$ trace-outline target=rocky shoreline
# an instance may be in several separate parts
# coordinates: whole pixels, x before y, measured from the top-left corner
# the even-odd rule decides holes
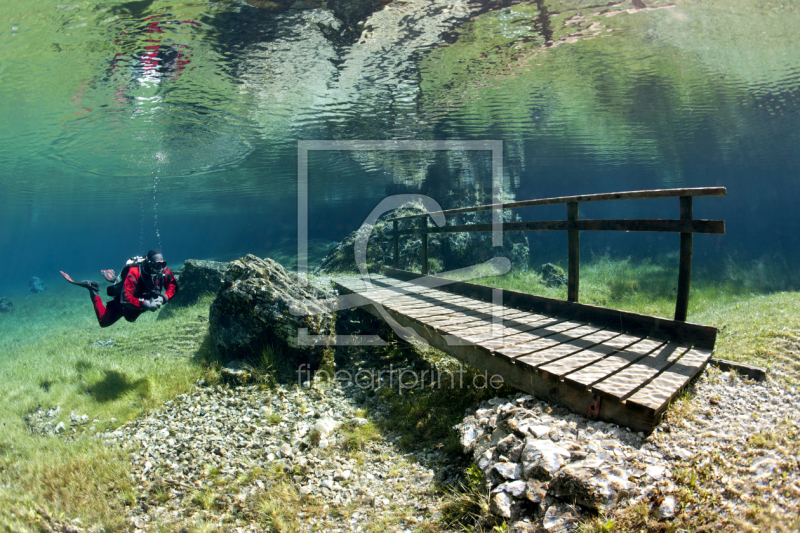
[[[464,467],[463,459],[433,448],[409,452],[398,445],[401,434],[379,433],[372,424],[385,416],[379,394],[367,395],[357,387],[304,382],[303,386],[252,387],[201,386],[166,403],[160,410],[99,436],[110,446],[123,446],[131,457],[136,498],[127,509],[128,522],[138,531],[211,525],[233,531],[263,531],[278,517],[263,513],[272,501],[273,513],[287,513],[310,531],[375,531],[413,531],[425,525],[447,532],[440,519],[449,496],[440,490],[448,472]],[[571,531],[601,510],[611,517],[632,508],[644,509],[648,519],[665,523],[693,513],[713,513],[728,521],[745,520],[755,507],[763,506],[787,532],[800,495],[800,446],[798,442],[800,411],[795,387],[773,382],[742,381],[734,374],[708,369],[693,386],[689,396],[672,408],[664,423],[648,436],[601,422],[589,421],[520,393],[513,398],[495,398],[472,409],[458,428],[462,442],[484,472],[494,519],[508,522],[510,531]],[[269,500],[282,493],[281,501]]]

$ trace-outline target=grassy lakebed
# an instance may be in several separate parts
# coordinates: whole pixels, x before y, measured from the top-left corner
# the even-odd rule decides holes
[[[122,320],[107,330],[98,327],[86,291],[66,286],[15,301],[16,310],[0,317],[0,500],[0,530],[33,531],[70,525],[95,530],[101,525],[106,531],[129,530],[125,509],[137,504],[139,491],[129,450],[106,446],[96,434],[131,423],[177,397],[196,390],[195,383],[201,378],[212,384],[217,377],[207,343],[209,297],[183,309],[166,307],[158,313],[144,315],[133,325]],[[718,357],[769,367],[774,379],[791,388],[800,375],[800,292],[776,291],[761,278],[758,284],[743,275],[720,283],[705,282],[701,276],[693,283],[688,320],[720,327],[716,350]],[[669,317],[675,307],[671,289],[678,275],[668,266],[600,258],[582,267],[581,302]],[[454,442],[450,424],[463,416],[465,398],[447,391],[425,390],[400,396],[387,391],[374,395],[386,413],[366,440],[396,438],[398,445],[410,449],[423,442],[434,449],[452,450]],[[309,517],[298,516],[297,506],[304,500],[289,477],[281,477],[281,484],[292,497],[275,503],[260,527],[293,531]],[[533,270],[479,281],[489,285],[565,299],[567,289],[547,287]],[[411,364],[420,354],[412,347],[394,343],[383,349],[361,348],[346,354],[346,358]],[[627,517],[616,517],[616,530],[663,530],[657,521],[649,525]],[[362,436],[345,435],[346,450],[357,464]],[[453,528],[427,521],[416,528],[420,531],[439,531]],[[763,524],[769,510],[755,510],[748,523]],[[599,530],[615,520],[601,517],[585,526]],[[93,347],[94,342],[114,340],[113,346]],[[208,503],[198,497],[191,500],[201,509]],[[442,492],[441,500],[464,498]],[[765,437],[758,443],[765,446],[773,442]],[[686,484],[698,482],[688,473]],[[787,445],[797,447],[796,435]],[[319,506],[318,513],[331,512]],[[387,521],[381,527],[393,529]],[[59,422],[63,429],[54,431]]]
[[[205,372],[195,359],[207,330],[208,299],[191,307],[143,315],[134,324],[122,320],[109,329],[98,327],[87,291],[70,286],[56,286],[45,292],[16,300],[14,312],[0,316],[0,465],[0,529],[22,531],[65,516],[89,524],[101,522],[108,528],[123,527],[122,503],[129,499],[130,483],[127,459],[95,438],[94,434],[123,424],[191,387]],[[64,426],[57,437],[39,433],[46,428],[30,424],[26,418],[40,410],[46,411],[52,407],[60,409],[45,421],[52,431],[60,422]],[[94,342],[115,340],[111,347],[91,347]]]

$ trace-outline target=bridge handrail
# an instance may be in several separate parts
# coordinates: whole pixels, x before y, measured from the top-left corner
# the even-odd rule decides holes
[[[662,189],[618,192],[535,199],[497,204],[487,204],[479,206],[452,209],[436,212],[398,217],[390,220],[403,220],[441,214],[446,215],[485,211],[496,209],[513,209],[517,208],[570,203],[580,203],[600,201],[667,198],[680,197],[727,196],[726,187],[704,187],[702,188],[684,188]]]
[[[503,231],[568,231],[568,301],[578,303],[580,254],[579,247],[579,231],[633,231],[676,232],[681,234],[680,246],[679,275],[675,315],[675,321],[686,321],[691,277],[692,243],[694,233],[725,234],[724,221],[693,219],[692,198],[696,196],[727,196],[727,190],[723,187],[703,187],[632,191],[526,200],[513,202],[452,209],[394,218],[392,231],[386,233],[393,238],[393,267],[399,270],[399,235],[422,235],[422,275],[428,275],[428,233],[474,232],[487,232],[496,231],[499,224]],[[579,220],[579,204],[584,202],[658,198],[680,198],[680,219]],[[435,215],[450,215],[499,209],[509,209],[556,204],[567,204],[567,220],[470,224],[436,227],[428,227],[428,217]],[[403,230],[399,230],[398,221],[419,218],[421,222],[420,227]]]

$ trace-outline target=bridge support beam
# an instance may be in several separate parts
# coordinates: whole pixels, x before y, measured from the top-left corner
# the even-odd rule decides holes
[[[693,245],[693,233],[680,233],[680,247],[679,274],[675,314],[674,319],[678,321],[686,321],[687,316],[691,277]],[[691,220],[693,216],[692,196],[684,196],[680,198],[680,216],[681,220]]]
[[[579,230],[568,230],[568,301],[573,302],[578,302],[579,286],[580,250],[580,234]],[[579,208],[577,202],[567,202],[568,221],[577,221],[579,218]]]
[[[399,269],[399,245],[398,224],[398,220],[393,220],[393,267]]]

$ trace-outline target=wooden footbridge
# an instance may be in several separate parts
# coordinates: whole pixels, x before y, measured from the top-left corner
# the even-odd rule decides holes
[[[392,233],[395,268],[385,268],[383,275],[372,275],[370,284],[359,278],[339,278],[335,281],[341,294],[356,293],[359,304],[378,316],[381,309],[404,328],[410,328],[433,346],[474,367],[503,377],[505,382],[541,399],[559,403],[576,413],[613,422],[637,430],[649,431],[659,422],[670,401],[705,367],[711,356],[717,334],[716,328],[686,322],[691,273],[692,239],[693,233],[724,233],[724,221],[693,219],[692,197],[727,195],[724,187],[623,192],[543,199],[456,209],[395,219]],[[432,233],[497,231],[499,224],[503,231],[567,230],[569,243],[568,300],[564,301],[427,275],[427,236]],[[676,312],[673,320],[578,303],[580,231],[647,231],[680,233],[680,257]],[[578,205],[584,202],[661,198],[679,198],[681,218],[670,220],[579,220]],[[566,203],[568,220],[485,224],[428,226],[428,217],[433,216]],[[398,239],[409,234],[422,239],[422,274],[399,270]],[[410,220],[412,228],[399,229],[401,221]]]

